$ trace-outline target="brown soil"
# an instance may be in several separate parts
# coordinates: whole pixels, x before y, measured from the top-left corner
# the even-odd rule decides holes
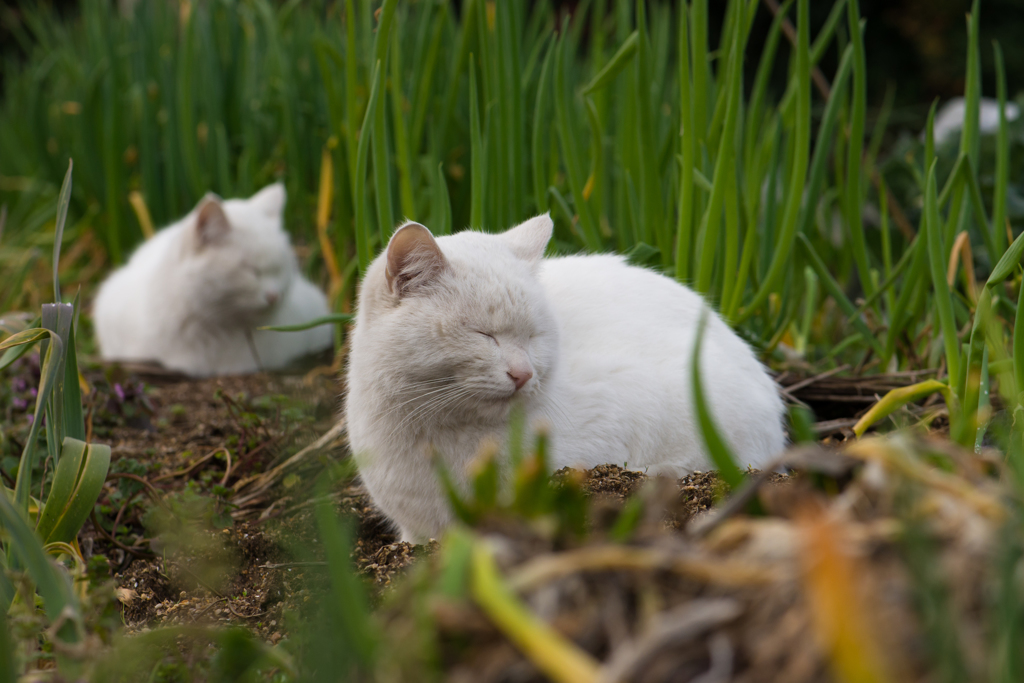
[[[757,472],[723,507],[718,475],[698,471],[674,483],[608,465],[584,473],[555,473],[578,483],[591,500],[591,537],[583,543],[556,541],[534,527],[491,530],[504,537],[498,559],[509,582],[523,579],[534,565],[548,561],[568,567],[518,590],[534,611],[601,662],[617,661],[624,680],[688,680],[704,672],[709,680],[768,681],[829,681],[828,655],[815,634],[829,625],[807,600],[813,588],[815,562],[851,574],[832,589],[857,591],[861,612],[880,642],[902,643],[911,655],[884,664],[902,680],[917,680],[922,672],[911,586],[894,537],[894,511],[900,502],[888,484],[853,476],[855,461],[818,446],[793,450],[787,462],[799,476]],[[316,529],[312,496],[325,469],[346,459],[342,447],[328,444],[264,486],[262,477],[331,429],[338,407],[338,386],[326,373],[301,377],[255,376],[197,381],[154,381],[132,417],[112,419],[98,407],[111,392],[100,379],[92,402],[93,428],[112,444],[115,461],[134,460],[151,486],[149,503],[110,510],[107,526],[119,514],[121,527],[116,542],[90,524],[82,533],[83,549],[108,559],[130,631],[166,624],[241,623],[272,644],[288,636],[284,615],[310,599],[309,583],[323,580],[324,557]],[[436,573],[435,543],[416,547],[399,541],[356,480],[329,491],[336,508],[355,520],[354,562],[385,610],[381,618],[399,633],[414,612],[412,591],[394,591],[395,579],[413,564]],[[429,603],[447,679],[455,681],[545,680],[473,602],[442,600]],[[978,524],[977,513],[955,495],[931,503],[945,508],[949,553],[942,553],[954,576],[979,574],[991,539],[969,542],[955,528]],[[169,506],[191,488],[218,502],[202,520],[155,532],[145,522],[145,509]],[[643,504],[641,518],[627,545],[606,545],[608,532],[633,499]],[[839,402],[870,390],[822,380],[818,397],[796,381],[794,397]],[[583,570],[585,552],[602,549],[632,557],[619,569]],[[799,540],[815,534],[834,543],[835,556],[811,557]],[[397,679],[416,680],[416,652],[412,649],[392,662]],[[967,581],[953,599],[964,604],[977,604],[982,583]],[[825,425],[823,444],[845,441],[848,428]],[[683,624],[691,624],[691,636],[671,636]],[[756,508],[769,513],[765,518],[741,514]],[[879,595],[889,596],[887,605],[872,602]],[[107,482],[112,496],[120,479]],[[632,661],[629,648],[641,648]]]
[[[247,517],[226,529],[190,528],[187,542],[180,547],[151,536],[143,523],[144,511],[192,486],[210,496],[210,484],[228,485],[268,470],[330,428],[338,409],[338,384],[323,372],[300,377],[263,374],[192,381],[162,373],[145,372],[93,378],[96,389],[90,403],[94,439],[111,444],[115,472],[119,461],[134,460],[146,470],[141,476],[153,486],[146,505],[130,505],[121,512],[121,526],[129,531],[118,535],[117,543],[88,523],[80,538],[88,554],[105,555],[120,592],[125,622],[131,631],[165,624],[244,623],[272,643],[283,637],[283,613],[292,577],[301,577],[323,558],[295,562],[288,548],[299,542],[316,543],[310,504],[302,502],[309,490],[309,481],[275,488],[256,510],[234,511],[236,517]],[[400,542],[357,481],[334,493],[337,508],[357,519],[354,559],[358,570],[381,589],[418,557],[432,553],[434,544],[422,548]],[[595,508],[615,511],[648,480],[643,474],[608,465],[588,472],[582,488],[601,502]],[[692,515],[710,509],[719,488],[714,473],[694,473],[679,482],[679,502],[671,524],[677,527]],[[115,378],[123,386],[136,386],[141,376],[147,379],[145,391],[136,400],[142,408],[127,419],[102,417],[102,404],[112,396]],[[280,405],[288,401],[315,420],[293,424],[280,414],[288,408],[256,409],[253,405],[269,395]],[[322,455],[306,472],[314,475],[324,464]],[[113,478],[106,487],[112,492],[119,481]],[[344,459],[344,452],[335,448],[333,458]],[[221,454],[224,448],[231,452],[231,464]],[[132,502],[146,498],[142,490]],[[231,510],[225,500],[222,511]]]
[[[261,374],[194,381],[148,372],[145,392],[128,399],[133,410],[110,409],[115,383],[123,387],[138,387],[138,376],[115,372],[91,377],[96,388],[88,401],[93,439],[112,445],[112,472],[126,469],[124,463],[135,462],[128,471],[151,485],[111,513],[121,515],[121,532],[113,543],[109,534],[88,523],[80,537],[86,554],[106,555],[118,587],[126,625],[131,631],[161,624],[244,623],[272,643],[282,638],[282,608],[290,565],[283,540],[307,521],[301,510],[292,512],[283,525],[272,512],[263,519],[231,521],[229,499],[217,495],[217,485],[230,489],[232,485],[265,472],[328,429],[337,413],[338,385],[329,374],[315,373],[302,377]],[[194,490],[212,504],[214,521],[185,519],[182,529],[167,529],[156,535],[144,523],[147,509],[171,506],[185,490]],[[364,495],[356,490],[340,503],[372,517]],[[107,483],[107,494],[114,493],[120,480],[116,474]],[[274,502],[268,500],[262,509],[266,512]]]

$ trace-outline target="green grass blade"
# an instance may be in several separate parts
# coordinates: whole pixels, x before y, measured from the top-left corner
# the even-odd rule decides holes
[[[524,104],[520,78],[522,69],[519,40],[513,35],[515,26],[514,3],[496,3],[495,25],[498,51],[490,57],[497,60],[500,95],[498,106],[503,110],[501,116],[504,129],[499,139],[505,150],[505,170],[508,181],[508,208],[513,224],[524,219],[522,204],[525,191],[525,171]]]
[[[0,350],[6,350],[21,346],[29,345],[52,336],[49,330],[37,328],[31,328],[11,335],[0,343]]]
[[[801,234],[807,234],[811,225],[822,187],[825,182],[829,153],[832,148],[833,135],[842,105],[844,99],[840,96],[852,72],[854,55],[852,46],[848,46],[843,54],[833,82],[832,94],[826,105],[816,140],[808,177],[806,199],[802,204],[797,228]]]
[[[85,441],[86,436],[76,349],[76,326],[73,320],[69,326],[66,347],[63,384],[59,392],[63,401],[63,409],[64,431],[65,436]],[[76,301],[67,315],[74,317],[77,311],[78,299],[76,295]]]
[[[654,138],[654,112],[656,106],[651,97],[651,83],[654,78],[652,49],[648,35],[645,3],[637,3],[636,16],[638,36],[638,52],[634,65],[634,95],[637,105],[638,124],[635,131],[639,163],[639,189],[642,200],[640,211],[641,230],[645,240],[657,244],[663,256],[663,265],[668,265],[672,253],[670,241],[671,235],[668,224],[663,220],[663,194],[661,190],[661,175],[658,171],[656,146]]]
[[[553,202],[553,208],[557,209],[557,213],[560,214],[564,222],[568,225],[573,225],[574,221],[573,213],[565,199],[555,186],[549,187],[549,195]]]
[[[723,317],[727,320],[731,320],[735,315],[741,303],[749,273],[753,264],[758,245],[757,236],[757,230],[751,225],[747,225],[742,252],[742,256],[737,275],[735,279],[736,285],[732,290],[731,300],[726,300],[723,309]],[[735,181],[731,190],[735,194]],[[738,209],[738,197],[737,199],[737,211]]]
[[[994,232],[988,220],[977,177],[970,159],[966,158],[964,169],[964,179],[976,223],[982,235],[990,255],[994,259],[998,249],[995,240]]]
[[[559,135],[564,161],[584,243],[588,249],[595,252],[601,250],[602,242],[584,196],[584,182],[579,150],[573,122],[574,113],[569,112],[572,106],[570,93],[566,82],[568,77],[569,41],[563,36],[559,43],[555,69],[555,101]]]
[[[66,435],[65,404],[65,389],[67,382],[67,365],[66,360],[74,319],[74,310],[72,304],[44,304],[42,308],[42,327],[52,331],[60,340],[60,355],[55,358],[56,381],[46,407],[47,447],[50,455],[56,465],[60,452],[59,447]],[[74,378],[74,394],[78,400],[77,413],[81,413],[80,397],[78,390],[78,376],[76,370]],[[49,341],[44,338],[40,348],[40,353],[45,355]]]
[[[895,101],[896,87],[890,83],[886,90],[886,94],[873,126],[866,154],[866,161],[865,165],[867,169],[866,175],[869,177],[877,171],[875,162],[884,139]]]
[[[993,46],[996,76],[999,111],[999,125],[996,148],[995,184],[993,200],[993,216],[991,226],[992,236],[996,251],[989,256],[993,260],[1001,256],[1006,247],[1005,227],[1007,210],[1007,197],[1009,182],[1009,157],[1010,149],[1006,116],[1006,78],[1002,51],[998,43],[994,42]]]
[[[968,27],[968,43],[964,98],[965,102],[964,117],[960,142],[960,151],[968,156],[975,167],[977,167],[980,150],[979,119],[981,90],[981,73],[979,43],[980,7],[979,0],[973,0],[970,13],[967,19]]]
[[[737,208],[735,193],[736,160],[735,151],[736,129],[740,104],[738,100],[742,97],[738,31],[730,49],[729,68],[723,84],[724,94],[727,98],[725,118],[717,152],[710,199],[701,225],[702,247],[697,268],[696,291],[707,294],[711,288],[718,244],[716,237],[723,207],[730,217]],[[736,285],[735,278],[734,251],[738,250],[738,223],[734,220],[726,220],[726,251],[722,276],[725,286],[722,295],[724,301],[731,301],[731,287]]]
[[[377,90],[377,102],[373,105],[374,123],[371,132],[371,150],[374,160],[374,196],[377,200],[377,228],[380,232],[380,244],[385,245],[391,236],[391,232],[394,228],[394,211],[391,200],[391,179],[388,149],[387,130],[384,114],[385,107],[384,103],[385,87],[382,82]],[[381,80],[385,79],[382,73]]]
[[[862,436],[869,427],[883,419],[902,407],[938,392],[942,394],[951,410],[954,402],[949,386],[945,383],[935,380],[927,380],[922,382],[890,391],[871,407],[865,415],[859,419],[852,429],[858,438]]]
[[[431,40],[426,57],[419,72],[419,77],[416,81],[416,92],[410,137],[410,145],[414,155],[422,146],[424,126],[429,105],[431,101],[431,91],[435,72],[438,68],[438,60],[443,39],[448,3],[438,3],[431,35]]]
[[[701,378],[700,363],[700,354],[707,321],[707,311],[703,309],[697,330],[693,352],[690,363],[692,388],[695,409],[702,438],[712,461],[722,479],[730,488],[735,489],[743,482],[744,476],[742,470],[736,465],[736,460],[715,423],[706,400]]]
[[[14,645],[9,628],[7,614],[8,607],[13,599],[13,586],[5,575],[0,580],[0,683],[17,683],[18,679],[15,662],[16,662]],[[2,550],[0,550],[0,566],[5,566]],[[5,586],[9,587],[9,591],[3,590]]]
[[[846,0],[838,0],[833,6],[824,24],[815,39],[811,47],[810,61],[811,65],[818,64],[828,48],[831,44],[836,29],[842,17]]]
[[[1013,375],[1016,382],[1016,394],[1014,398],[1018,405],[1023,403],[1021,393],[1024,389],[1024,285],[1019,290],[1013,329],[1012,340]],[[1020,237],[1014,242],[1020,241]]]
[[[868,297],[873,293],[874,285],[872,281],[862,218],[863,189],[862,178],[862,159],[866,111],[866,92],[867,82],[866,63],[858,0],[847,0],[848,29],[854,53],[853,64],[853,87],[845,184],[844,211],[850,238],[850,245],[863,290]]]
[[[707,37],[708,21],[707,0],[693,0],[689,8],[690,50],[692,69],[692,88],[694,108],[694,119],[693,132],[698,140],[705,140],[707,132],[708,107],[713,98],[708,84],[710,69],[708,61],[709,54]]]
[[[592,98],[586,96],[584,103],[591,134],[591,169],[584,190],[584,198],[600,211],[604,203],[603,186],[601,180],[604,176],[604,132],[599,114]]]
[[[332,626],[339,637],[337,643],[352,660],[344,662],[346,667],[354,665],[367,672],[372,669],[378,642],[374,625],[370,618],[369,602],[365,590],[353,569],[350,556],[353,536],[350,524],[341,523],[325,488],[315,509],[316,520],[326,555],[330,584],[330,589],[325,598],[331,602]]]
[[[895,352],[897,341],[907,322],[913,318],[911,304],[922,283],[927,281],[929,268],[927,247],[924,243],[923,228],[919,231],[918,236],[904,254],[904,258],[908,258],[909,268],[902,282],[902,287],[895,306],[890,311],[891,317],[885,343],[885,353],[882,357],[887,364]],[[899,269],[898,263],[895,270]],[[886,286],[879,288],[884,290]],[[922,227],[924,221],[922,216]]]
[[[292,325],[270,326],[263,326],[255,329],[261,330],[285,332],[296,332],[308,330],[326,324],[348,323],[354,317],[352,314],[344,313],[334,313],[324,316],[315,318],[307,322]]]
[[[924,170],[925,174],[931,166],[935,158],[934,120],[938,101],[938,99],[934,99],[930,107],[928,115],[926,119],[925,138]],[[921,190],[923,192],[925,188],[922,182]],[[923,173],[920,179],[925,180]]]
[[[964,169],[969,162],[968,156],[960,153],[947,180],[938,196],[938,205],[940,209],[948,203],[950,198],[954,192],[958,192],[962,190],[964,181]]]
[[[111,451],[109,446],[86,443],[77,439],[67,438],[62,444],[60,460],[57,465],[52,485],[39,519],[37,533],[44,543],[62,542],[71,544],[84,522],[88,519],[101,492],[109,467]]]
[[[692,243],[692,229],[694,210],[693,204],[696,145],[696,137],[694,113],[694,89],[691,82],[689,31],[687,21],[688,9],[685,3],[679,7],[678,46],[681,131],[681,159],[678,218],[676,233],[675,276],[678,281],[685,282],[689,281]]]
[[[876,337],[859,316],[854,316],[856,309],[845,294],[809,241],[803,234],[799,234],[796,239],[803,248],[809,263],[817,275],[821,283],[840,308],[852,319],[852,323],[861,335],[864,340],[868,343],[879,357],[884,357],[884,350]]]
[[[526,656],[528,661],[554,683],[598,683],[603,680],[599,663],[589,654],[532,613],[501,578],[496,561],[487,545],[479,542],[473,546],[471,573],[471,594],[482,611],[508,639],[514,643]]]
[[[438,180],[436,194],[438,205],[440,208],[440,223],[437,227],[437,235],[443,235],[451,234],[452,229],[452,219],[451,204],[446,180],[443,168],[443,164],[438,164],[437,176]]]
[[[809,18],[808,0],[798,0],[798,34],[795,65],[796,99],[796,114],[792,137],[790,189],[787,195],[779,235],[768,271],[753,299],[737,317],[736,325],[751,317],[765,302],[778,285],[788,266],[797,229],[802,193],[794,189],[805,185],[810,143],[810,95]]]
[[[763,114],[764,102],[774,64],[782,26],[793,0],[786,0],[775,15],[768,32],[755,76],[747,113],[745,139],[746,143],[744,165],[748,170],[751,166],[754,146],[758,140],[758,133],[764,123]],[[680,27],[680,52],[684,49],[682,45],[684,29]],[[679,73],[687,73],[682,70],[682,60]],[[835,5],[840,7],[843,0]]]
[[[1021,257],[1024,256],[1024,233],[1021,233],[1014,241],[995,266],[986,282],[987,287],[995,288],[1000,283],[1011,277],[1016,271],[1020,263]]]
[[[60,254],[68,208],[71,196],[73,160],[69,159],[68,166],[58,199],[55,227],[53,262],[54,303],[61,303],[59,276],[59,270]]]
[[[938,314],[945,352],[950,387],[960,386],[960,347],[946,275],[946,251],[943,244],[936,189],[935,170],[936,165],[934,162],[928,172],[924,209],[925,215],[925,232],[930,271],[935,295],[934,304]]]
[[[548,114],[550,95],[549,75],[553,58],[558,46],[552,37],[548,42],[548,48],[541,70],[537,87],[532,135],[533,176],[536,210],[541,213],[548,211],[547,190],[549,180],[544,169],[544,132],[550,128],[549,123],[545,119]]]
[[[72,643],[81,640],[82,621],[79,605],[67,576],[58,569],[46,554],[41,543],[26,521],[24,514],[11,500],[4,489],[0,486],[0,522],[8,536],[8,556],[17,558],[42,599],[44,611],[52,625],[62,618],[64,623],[57,632],[57,637],[65,643]],[[5,612],[8,606],[2,606]]]
[[[617,75],[628,65],[637,51],[639,40],[639,32],[633,31],[615,54],[602,69],[580,92],[584,96],[589,95],[603,88],[614,80]]]
[[[960,393],[963,412],[958,425],[952,418],[956,415],[951,411],[952,436],[968,449],[977,442],[979,432],[983,432],[987,425],[981,413],[983,407],[982,400],[983,389],[986,384],[986,362],[987,352],[985,335],[989,328],[994,293],[990,284],[986,283],[979,295],[966,354],[967,364]]]
[[[403,112],[405,101],[400,83],[402,82],[400,40],[397,32],[393,32],[389,62],[391,75],[390,84],[392,111],[392,130],[394,130],[396,162],[398,173],[400,203],[403,215],[409,219],[414,219],[416,215],[411,173],[411,155],[409,147],[408,133]]]
[[[373,258],[373,239],[366,216],[366,202],[365,193],[366,171],[371,133],[371,122],[374,118],[378,101],[377,94],[383,78],[381,63],[377,62],[373,70],[371,91],[359,136],[356,167],[354,175],[352,196],[354,205],[356,245],[359,262],[359,272],[364,274]]]
[[[486,175],[486,163],[480,123],[479,104],[475,61],[471,52],[470,57],[470,75],[469,79],[470,109],[471,191],[470,228],[480,229],[484,228],[484,204]]]
[[[359,141],[359,129],[357,125],[359,121],[359,100],[357,96],[358,79],[357,64],[358,66],[356,34],[356,18],[353,0],[345,0],[346,49],[345,74],[347,145],[350,176],[354,180],[357,176],[357,165]]]
[[[373,108],[372,128],[370,129],[374,176],[374,194],[376,199],[378,226],[381,245],[386,244],[395,226],[391,192],[389,151],[385,109],[386,88],[384,83],[387,67],[391,27],[397,0],[385,0],[377,29],[374,46],[374,54],[377,61],[381,66],[381,83],[376,92],[377,101]]]

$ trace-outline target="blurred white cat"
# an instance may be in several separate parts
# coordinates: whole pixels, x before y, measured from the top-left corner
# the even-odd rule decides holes
[[[163,229],[134,252],[127,264],[112,273],[101,287],[93,305],[94,328],[103,360],[151,361],[192,376],[212,376],[281,369],[302,356],[329,348],[333,341],[332,325],[324,325],[301,332],[275,332],[254,329],[258,327],[300,324],[328,314],[327,300],[323,293],[299,273],[297,259],[282,225],[286,191],[280,183],[265,187],[250,198],[223,200],[212,193],[204,197],[193,211],[179,221]]]
[[[964,98],[957,97],[949,100],[936,113],[933,126],[933,134],[935,143],[940,145],[944,143],[962,130],[966,113],[966,104]],[[999,131],[999,105],[998,100],[990,98],[979,98],[979,133],[984,134],[991,134]],[[1020,114],[1020,107],[1015,102],[1007,102],[1004,111],[1007,122],[1016,120]]]

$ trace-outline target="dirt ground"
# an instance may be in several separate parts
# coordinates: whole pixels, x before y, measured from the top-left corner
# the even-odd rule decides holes
[[[93,376],[95,391],[89,402],[89,416],[95,439],[112,446],[112,472],[121,472],[106,487],[113,494],[121,481],[149,483],[112,512],[121,533],[112,536],[110,519],[103,530],[90,522],[80,536],[85,555],[105,557],[121,592],[125,622],[132,631],[164,624],[243,623],[272,643],[283,637],[283,617],[294,576],[301,575],[311,562],[294,562],[288,547],[315,538],[309,504],[303,502],[309,487],[293,492],[281,484],[245,509],[231,507],[227,495],[212,515],[214,529],[199,523],[180,547],[163,538],[173,532],[146,528],[145,511],[192,490],[209,495],[272,469],[284,459],[329,430],[340,407],[339,384],[329,373],[314,372],[301,377],[263,374],[192,381],[150,370]],[[350,513],[358,522],[354,560],[359,570],[378,587],[387,587],[398,572],[431,549],[399,542],[357,481],[333,493],[339,511]],[[583,489],[616,510],[647,480],[643,474],[604,465],[587,473]],[[713,473],[697,473],[679,481],[681,504],[669,526],[678,527],[694,514],[711,508],[716,496],[717,480]],[[338,444],[306,469],[308,474],[322,468],[325,456],[341,461],[347,456]],[[118,411],[103,410],[105,406],[123,394]],[[288,410],[301,412],[304,419],[289,420]]]
[[[889,528],[899,499],[870,477],[852,484],[855,461],[835,454],[834,447],[848,439],[856,415],[888,388],[915,380],[905,376],[852,381],[782,376],[789,400],[806,403],[829,419],[813,424],[821,442],[792,451],[787,462],[793,474],[755,473],[749,486],[712,512],[722,490],[715,473],[695,473],[675,482],[650,480],[642,474],[604,465],[584,474],[581,488],[591,499],[589,524],[598,531],[581,547],[559,547],[530,529],[503,530],[503,571],[535,611],[608,666],[620,667],[622,680],[689,680],[704,672],[719,681],[727,668],[737,681],[829,681],[827,649],[814,641],[823,624],[815,609],[799,534],[849,537],[854,559],[823,558],[856,577],[857,592],[891,597],[868,617],[912,653],[889,666],[904,680],[921,680],[921,643],[914,625],[912,590]],[[323,577],[323,558],[313,513],[319,479],[347,459],[335,426],[341,386],[331,373],[317,370],[301,376],[258,375],[191,381],[178,377],[107,369],[89,375],[88,422],[94,439],[113,447],[112,476],[100,501],[103,517],[87,524],[80,538],[84,554],[103,566],[117,583],[125,625],[133,632],[171,624],[241,624],[272,644],[288,636],[287,615],[310,599],[310,585]],[[325,495],[355,522],[354,561],[391,626],[409,618],[409,591],[395,593],[396,577],[413,564],[435,572],[435,544],[416,546],[399,542],[356,479],[341,478]],[[456,681],[522,681],[545,680],[479,611],[466,612],[465,604],[431,604],[447,678]],[[629,546],[600,545],[632,499],[641,500],[643,512]],[[978,575],[989,541],[976,540],[967,551],[951,544],[952,572]],[[695,629],[670,657],[658,634],[680,626],[674,619]],[[968,605],[978,602],[979,583],[966,581],[959,600]],[[969,524],[956,502],[942,501],[955,526]],[[770,513],[755,519],[739,513],[756,508]],[[415,662],[394,662],[397,671],[409,666],[414,681]],[[581,569],[596,562],[606,570]],[[819,529],[814,519],[832,520]]]

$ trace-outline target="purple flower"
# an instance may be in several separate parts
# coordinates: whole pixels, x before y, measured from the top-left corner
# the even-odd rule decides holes
[[[21,411],[26,409],[28,404],[25,399],[18,398],[14,398],[12,402],[13,407],[17,410]]]
[[[34,415],[32,414],[28,414],[28,424],[30,425],[33,423],[34,419]]]
[[[32,387],[29,391],[30,395],[33,399],[37,397],[38,392],[36,387]]]
[[[123,403],[126,399],[125,393],[123,388],[120,383],[115,383],[113,387],[114,393],[118,396],[119,402]]]

